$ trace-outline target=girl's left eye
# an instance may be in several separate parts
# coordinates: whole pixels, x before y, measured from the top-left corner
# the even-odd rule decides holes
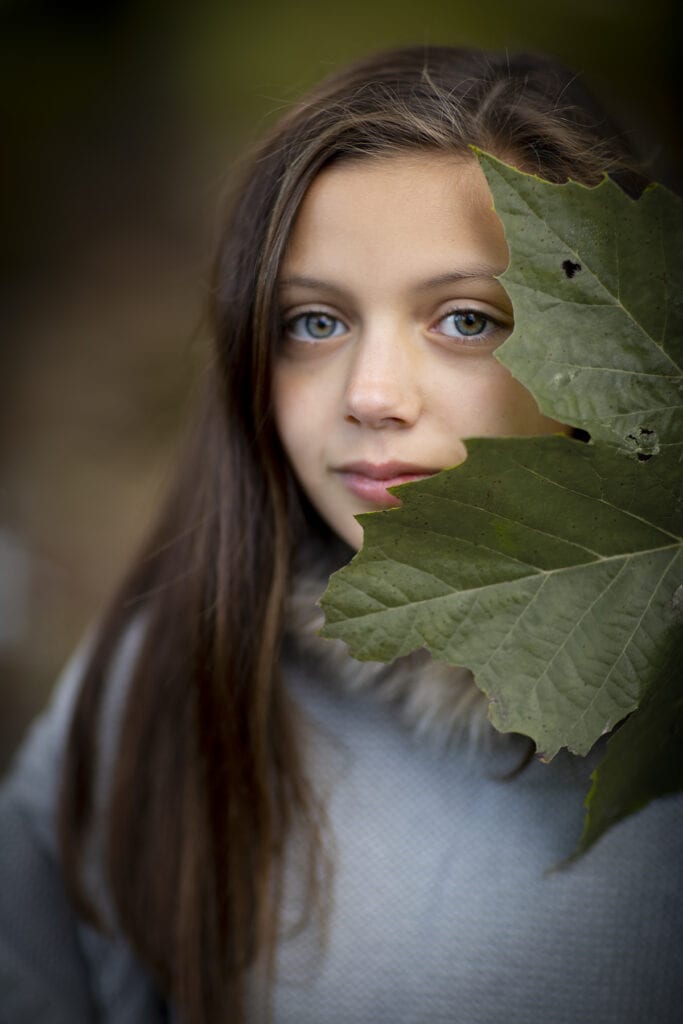
[[[451,338],[469,338],[483,340],[489,340],[492,334],[504,326],[485,313],[472,309],[451,310],[438,321],[440,332]]]
[[[303,342],[310,342],[322,341],[345,334],[348,327],[338,318],[325,312],[313,310],[301,313],[285,321],[284,326],[285,334],[291,339]]]

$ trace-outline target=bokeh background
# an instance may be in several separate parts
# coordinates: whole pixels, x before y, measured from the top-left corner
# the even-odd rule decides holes
[[[676,71],[682,24],[671,0],[422,0],[421,4],[392,0],[201,2],[72,2],[0,0],[0,99],[4,147],[1,226],[4,245],[0,362],[0,768],[6,763],[31,717],[45,701],[60,667],[89,624],[95,621],[150,522],[171,467],[207,351],[208,333],[203,317],[212,244],[217,232],[221,192],[237,156],[290,101],[335,66],[374,49],[405,43],[447,43],[548,51],[574,68],[627,127],[655,177],[681,192],[680,90]]]

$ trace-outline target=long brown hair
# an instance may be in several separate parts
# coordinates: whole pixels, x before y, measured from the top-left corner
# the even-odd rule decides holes
[[[103,832],[103,869],[117,925],[160,988],[189,1024],[244,1020],[246,971],[257,962],[273,965],[277,941],[280,871],[292,826],[302,827],[310,840],[311,908],[316,902],[323,858],[322,813],[307,779],[296,715],[279,674],[284,608],[294,551],[315,535],[329,543],[331,537],[293,481],[274,428],[271,404],[271,366],[280,328],[275,292],[280,265],[297,209],[316,174],[333,161],[416,149],[463,154],[471,144],[514,159],[548,179],[597,183],[603,170],[614,172],[632,192],[638,185],[628,168],[627,149],[614,127],[570,73],[547,58],[442,47],[414,47],[373,55],[330,77],[286,114],[243,165],[216,260],[212,304],[215,352],[200,419],[154,531],[101,626],[74,713],[64,770],[59,826],[65,878],[75,904],[90,921],[105,926],[85,870],[97,821]],[[130,675],[113,764],[104,766],[98,750],[102,707],[113,660],[133,622],[143,635]]]

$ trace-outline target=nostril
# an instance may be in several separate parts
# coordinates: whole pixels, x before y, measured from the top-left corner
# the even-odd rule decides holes
[[[344,416],[346,422],[374,427],[401,426],[413,421],[416,415],[419,404],[414,393],[410,389],[391,386],[384,382],[380,385],[364,382],[363,386],[349,389],[346,398]]]
[[[384,416],[377,416],[347,414],[344,418],[347,423],[356,426],[363,426],[372,430],[379,430],[394,427],[399,427],[408,426],[410,422],[406,417],[388,415]]]

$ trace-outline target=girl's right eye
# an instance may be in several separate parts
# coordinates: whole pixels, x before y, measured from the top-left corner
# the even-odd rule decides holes
[[[289,319],[284,322],[284,333],[287,338],[306,343],[314,343],[318,341],[323,341],[340,336],[346,333],[348,329],[340,319],[326,312],[313,310],[301,313]]]

